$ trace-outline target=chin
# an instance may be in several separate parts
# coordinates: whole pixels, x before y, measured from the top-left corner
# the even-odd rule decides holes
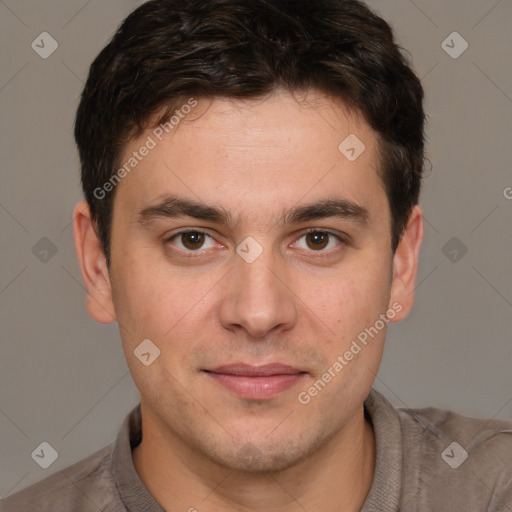
[[[297,439],[293,440],[289,438],[287,442],[282,438],[271,445],[265,440],[244,443],[234,452],[226,446],[227,450],[211,452],[208,455],[213,461],[229,470],[241,472],[260,473],[275,473],[283,471],[295,466],[317,449],[321,442],[306,443]]]

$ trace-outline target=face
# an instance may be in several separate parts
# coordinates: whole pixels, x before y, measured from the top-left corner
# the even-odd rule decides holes
[[[377,136],[365,122],[328,97],[311,92],[300,100],[280,91],[265,101],[201,100],[167,133],[150,129],[126,147],[121,161],[127,163],[136,151],[140,159],[117,186],[113,212],[110,274],[97,298],[119,323],[124,351],[147,417],[167,437],[228,468],[270,470],[289,468],[341,433],[360,409],[378,370],[388,321],[400,321],[410,308],[411,296],[406,285],[414,278],[416,241],[392,254],[390,210],[378,168]],[[357,137],[365,147],[352,144],[339,145],[350,135]],[[99,321],[107,321],[90,300],[89,310]],[[147,366],[133,354],[142,350]],[[149,141],[149,151],[139,151]]]

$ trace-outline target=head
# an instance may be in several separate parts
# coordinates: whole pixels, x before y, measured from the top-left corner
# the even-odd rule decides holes
[[[85,202],[75,210],[75,240],[88,293],[88,312],[99,322],[118,321],[126,356],[148,417],[175,438],[218,463],[241,469],[283,468],[296,463],[348,425],[369,391],[380,363],[387,323],[403,319],[411,309],[422,226],[418,202],[424,155],[424,120],[421,85],[394,41],[390,27],[358,0],[305,0],[162,0],[146,2],[129,16],[92,65],[77,114],[75,133],[80,155]],[[301,375],[282,391],[258,397],[228,389],[217,379],[217,368],[237,362],[257,366],[278,362],[299,370]],[[151,365],[143,365],[133,352],[147,338],[161,352]],[[259,457],[242,457],[250,441]],[[276,430],[285,411],[299,411]]]

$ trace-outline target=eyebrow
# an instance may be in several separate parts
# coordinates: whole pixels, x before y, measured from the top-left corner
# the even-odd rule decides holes
[[[138,213],[137,219],[140,224],[144,225],[157,218],[175,218],[184,216],[230,226],[236,225],[232,216],[225,208],[210,205],[186,198],[173,195],[168,195],[160,203],[145,208]],[[335,217],[355,222],[363,226],[368,223],[369,214],[367,209],[351,201],[344,199],[326,199],[309,204],[295,207],[284,213],[279,221],[279,225],[293,224],[326,218]]]

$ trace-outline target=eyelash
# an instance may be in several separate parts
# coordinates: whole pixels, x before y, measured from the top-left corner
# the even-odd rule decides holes
[[[334,233],[327,229],[309,228],[298,237],[293,243],[294,243],[311,233],[322,233],[334,238],[341,244],[346,244],[347,240],[342,235]],[[179,231],[166,238],[165,242],[166,244],[171,242],[177,238],[188,233],[197,233],[202,234],[214,240],[216,239],[206,231],[194,228],[192,229],[187,229]],[[190,258],[201,256],[207,249],[188,250],[180,249],[176,250],[185,254]],[[325,250],[320,250],[316,251],[312,249],[307,251],[311,253],[316,253],[316,257],[323,257],[331,255],[332,252],[337,250],[340,248],[338,247]]]

